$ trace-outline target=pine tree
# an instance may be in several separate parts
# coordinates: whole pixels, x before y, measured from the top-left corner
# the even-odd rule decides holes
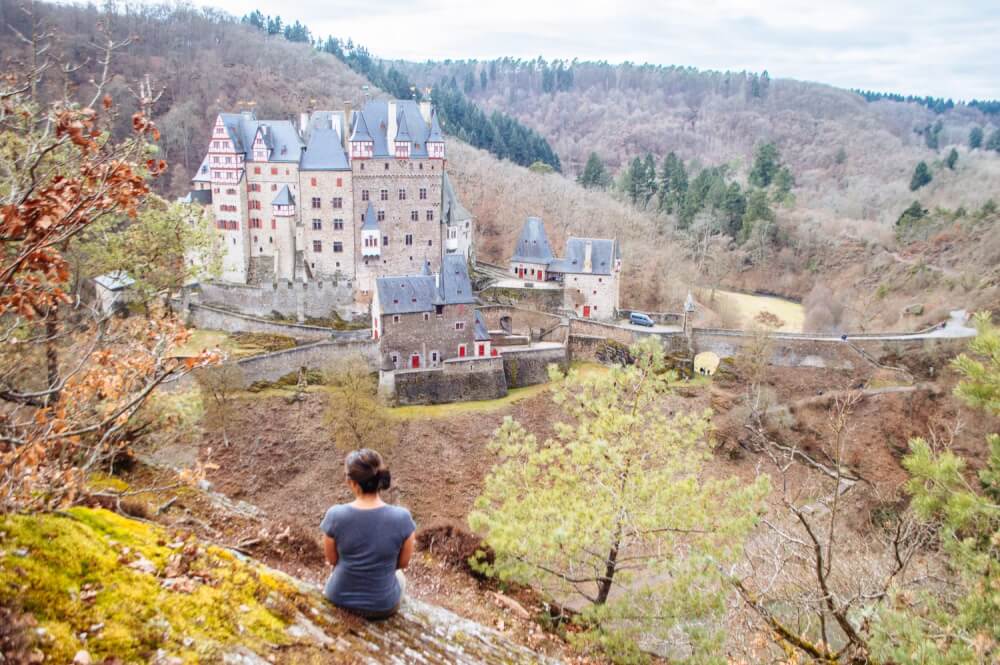
[[[932,181],[933,178],[930,170],[925,161],[920,161],[916,167],[910,182],[910,190],[914,192]]]
[[[596,152],[592,152],[589,157],[584,169],[578,179],[578,183],[584,187],[590,189],[605,189],[609,183],[609,176],[603,163]]]
[[[954,148],[952,148],[946,160],[946,165],[950,170],[954,170],[959,157],[957,150]]]
[[[1000,129],[995,129],[990,135],[984,147],[988,150],[992,150],[1000,153]]]
[[[486,70],[484,69],[480,71],[480,84],[481,90],[485,90],[488,82],[487,77]]]
[[[493,561],[473,564],[486,574],[527,584],[554,598],[585,598],[574,639],[583,645],[602,648],[614,661],[640,662],[639,640],[683,643],[696,662],[715,662],[712,653],[720,647],[728,588],[724,570],[740,556],[743,541],[755,524],[769,485],[763,476],[751,484],[735,478],[719,479],[703,472],[711,459],[709,414],[668,413],[661,407],[674,373],[666,371],[661,342],[651,339],[628,350],[635,363],[612,367],[608,372],[583,375],[572,369],[565,379],[553,369],[553,399],[566,413],[566,422],[555,424],[555,435],[542,441],[508,416],[489,445],[496,459],[468,521],[495,553]]]
[[[749,175],[749,180],[750,184],[756,187],[765,188],[771,185],[772,182],[777,174],[781,164],[778,150],[773,143],[765,143],[759,145],[756,150],[755,155],[754,162]]]
[[[983,128],[976,126],[978,127],[973,127],[969,134],[968,144],[970,149],[971,150],[979,149],[982,145],[984,136]]]
[[[657,190],[656,173],[656,159],[651,153],[647,153],[643,162],[642,198],[641,203],[643,207],[647,206]]]

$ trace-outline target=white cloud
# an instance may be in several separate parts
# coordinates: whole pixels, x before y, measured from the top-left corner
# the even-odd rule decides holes
[[[321,5],[305,0],[287,0],[258,5],[262,12],[305,23],[314,34],[353,38],[379,57],[417,60],[510,57],[572,58],[684,65],[707,69],[768,70],[772,76],[820,81],[843,87],[866,88],[967,99],[1000,97],[1000,5],[993,0],[839,0],[832,2],[792,0],[606,0],[473,2],[454,0],[329,0]],[[233,0],[197,0],[198,4],[216,6],[239,16],[250,10],[245,3]]]

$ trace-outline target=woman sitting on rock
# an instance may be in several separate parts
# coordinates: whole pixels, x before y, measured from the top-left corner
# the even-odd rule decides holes
[[[369,619],[382,619],[390,617],[398,611],[405,586],[402,570],[407,567],[413,552],[415,524],[408,510],[384,503],[379,492],[390,487],[390,474],[378,452],[366,448],[348,453],[345,462],[347,483],[356,497],[352,502],[330,507],[322,521],[325,558],[334,567],[324,589],[324,597],[337,606]]]

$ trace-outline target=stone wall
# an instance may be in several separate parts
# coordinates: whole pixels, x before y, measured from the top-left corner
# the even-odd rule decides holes
[[[564,279],[564,309],[571,310],[578,316],[586,316],[593,319],[608,321],[615,319],[619,303],[619,281],[617,273],[609,275],[581,274],[565,274]]]
[[[304,258],[314,276],[331,277],[338,274],[354,276],[355,272],[355,230],[361,226],[353,223],[353,202],[350,170],[325,171],[313,170],[301,170],[300,175],[301,198],[299,212],[304,230]],[[318,198],[319,208],[313,208],[313,198]],[[340,252],[335,252],[335,243],[339,243]],[[337,202],[341,207],[334,207]],[[313,223],[318,220],[318,227]]]
[[[435,367],[443,361],[460,356],[459,347],[464,345],[466,356],[475,355],[474,334],[474,306],[467,304],[444,305],[440,316],[435,311],[398,314],[384,314],[379,317],[381,332],[379,344],[382,368],[388,369],[394,366],[392,358],[396,357],[395,367],[401,369],[412,369],[413,355],[419,356],[419,368]],[[461,330],[455,328],[460,322],[463,326]]]
[[[499,358],[481,358],[479,359],[455,359],[447,361],[439,368],[416,370],[398,370],[392,373],[395,392],[395,399],[398,405],[428,404],[495,399],[507,395],[507,385],[504,373],[504,361]]]
[[[343,318],[351,318],[355,313],[352,281],[348,279],[323,279],[304,283],[284,280],[263,283],[259,286],[244,285],[226,282],[205,282],[201,284],[201,303],[222,305],[248,315],[265,317],[277,312],[284,316],[324,318],[335,312]]]
[[[545,312],[561,312],[564,308],[564,294],[562,288],[521,288],[492,286],[486,288],[480,293],[480,297],[485,301],[518,307],[529,308]],[[531,283],[529,279],[526,283]]]
[[[341,360],[357,357],[363,358],[373,371],[377,370],[377,346],[372,340],[341,339],[315,342],[289,349],[241,359],[236,362],[244,373],[244,387],[248,387],[258,381],[275,381],[288,374],[303,368],[317,370],[322,370]],[[179,389],[195,386],[193,375],[188,374],[175,381],[163,385],[167,389]]]
[[[557,364],[564,372],[569,366],[569,356],[567,347],[562,346],[558,348],[525,349],[516,351],[504,351],[502,355],[504,373],[507,388],[516,388],[548,382],[548,368],[550,364]]]
[[[283,323],[233,312],[209,305],[190,303],[188,307],[188,322],[197,328],[230,332],[243,332],[272,334],[288,336],[300,341],[312,341],[327,340],[332,338],[363,339],[370,337],[370,333],[367,329],[356,331],[338,331],[317,326]]]
[[[505,305],[484,305],[478,308],[482,315],[489,330],[501,330],[501,318],[510,317],[512,332],[519,335],[529,336],[533,334],[537,337],[538,331],[552,331],[545,335],[543,340],[564,343],[568,336],[568,327],[560,327],[560,323],[565,322],[562,317],[544,312]]]

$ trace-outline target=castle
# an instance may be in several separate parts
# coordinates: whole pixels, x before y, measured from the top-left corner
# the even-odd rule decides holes
[[[440,272],[444,256],[459,256],[468,261],[473,251],[473,216],[459,203],[447,175],[445,145],[437,114],[426,101],[367,101],[359,111],[352,111],[348,103],[342,111],[317,111],[302,114],[297,125],[287,120],[258,120],[252,112],[218,114],[205,158],[193,180],[192,199],[211,206],[216,228],[224,247],[222,280],[251,286],[284,281],[301,284],[344,279],[353,282],[355,298],[362,303],[370,301],[378,276],[419,273],[425,265]]]
[[[578,317],[611,320],[616,317],[620,306],[619,280],[621,269],[621,250],[617,240],[573,237],[567,238],[564,258],[557,258],[552,251],[542,220],[536,217],[529,217],[525,222],[510,261],[511,273],[526,286],[536,283],[552,283],[562,288],[562,309]]]

